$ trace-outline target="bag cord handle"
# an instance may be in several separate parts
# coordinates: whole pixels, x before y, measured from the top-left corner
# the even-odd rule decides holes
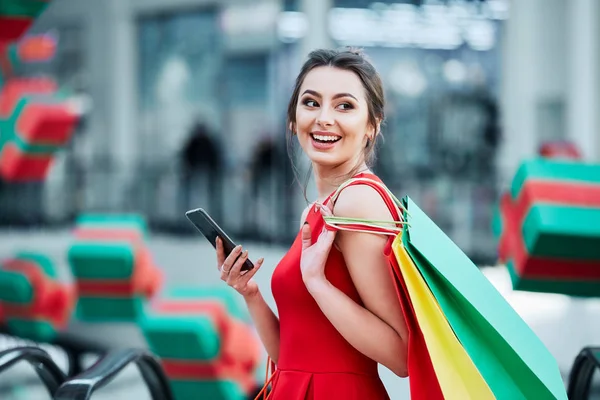
[[[269,356],[267,362],[265,378],[265,382],[262,388],[255,398],[254,400],[260,400],[261,394],[263,399],[264,400],[270,399],[272,392],[267,393],[267,389],[273,380],[276,373],[276,368],[275,364]]]
[[[402,232],[404,225],[410,225],[405,220],[404,215],[409,215],[407,210],[399,199],[384,185],[380,182],[373,179],[360,177],[350,179],[339,186],[337,190],[330,196],[329,200],[334,204],[342,190],[349,186],[359,184],[364,184],[370,186],[378,192],[386,204],[394,219],[393,221],[388,221],[330,216],[324,218],[327,229],[332,230],[344,230],[356,232],[373,233],[386,235],[395,237]]]

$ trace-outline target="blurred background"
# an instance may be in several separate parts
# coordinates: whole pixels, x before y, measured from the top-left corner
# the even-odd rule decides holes
[[[381,73],[386,91],[387,117],[374,170],[397,196],[408,194],[483,270],[554,353],[565,376],[578,350],[600,338],[600,303],[558,295],[512,292],[506,272],[497,268],[497,242],[490,227],[500,192],[508,186],[521,160],[538,155],[544,145],[561,141],[575,147],[584,161],[600,162],[600,1],[590,0],[222,0],[53,0],[27,33],[46,36],[56,43],[56,53],[50,60],[16,69],[17,76],[52,76],[82,114],[74,134],[65,149],[58,154],[44,182],[0,182],[0,252],[3,256],[25,245],[54,255],[62,266],[75,217],[83,213],[141,213],[153,231],[149,246],[169,283],[219,284],[213,251],[184,217],[185,210],[203,206],[233,239],[247,246],[255,259],[264,255],[270,265],[259,274],[260,283],[271,305],[270,273],[297,233],[300,214],[307,203],[301,188],[295,181],[286,147],[285,111],[296,74],[310,49],[346,46],[361,46]],[[408,382],[383,373],[393,399],[407,398]],[[307,160],[292,156],[304,168]],[[119,389],[105,395],[115,399]]]

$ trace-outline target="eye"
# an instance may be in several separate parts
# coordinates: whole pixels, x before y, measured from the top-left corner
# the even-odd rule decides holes
[[[336,107],[342,110],[349,110],[354,108],[352,104],[348,103],[341,103]]]
[[[310,107],[318,107],[318,103],[314,100],[310,99],[307,99],[303,100],[303,105]]]

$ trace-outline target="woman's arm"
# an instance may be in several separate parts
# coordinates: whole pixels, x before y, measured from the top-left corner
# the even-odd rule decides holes
[[[306,274],[305,284],[322,311],[344,338],[361,353],[382,364],[401,377],[407,377],[407,352],[408,332],[401,307],[389,269],[389,262],[383,253],[387,240],[387,236],[356,232],[340,231],[335,240],[345,259],[350,275],[364,305],[359,305],[325,279],[325,274]],[[367,185],[348,186],[341,194],[335,206],[335,214],[343,217],[385,220],[392,220],[392,216],[378,193]]]
[[[270,358],[276,363],[277,363],[279,355],[279,346],[280,342],[279,329],[279,319],[265,301],[260,291],[258,291],[253,295],[248,297],[244,297],[251,317],[257,330],[259,336]]]
[[[280,341],[279,319],[271,309],[264,299],[260,291],[257,291],[251,295],[244,296],[249,312],[258,332],[260,338],[270,358],[276,363],[278,362]],[[310,208],[310,206],[303,211],[301,219],[300,226],[303,224]]]

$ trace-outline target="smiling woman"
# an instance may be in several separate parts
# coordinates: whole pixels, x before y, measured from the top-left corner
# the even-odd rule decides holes
[[[296,85],[288,105],[287,116],[290,133],[288,137],[288,148],[292,148],[293,136],[298,135],[298,140],[304,152],[313,161],[312,168],[319,160],[330,165],[352,152],[357,140],[362,142],[363,151],[352,155],[357,156],[352,160],[355,164],[346,177],[356,174],[360,169],[360,163],[364,162],[368,168],[373,164],[375,153],[374,141],[380,134],[380,125],[384,118],[384,94],[381,80],[376,70],[359,50],[350,49],[345,51],[319,50],[311,53],[296,80]],[[322,153],[326,150],[332,150],[336,147],[329,144],[338,141],[342,148],[333,159]],[[310,156],[315,154],[310,150],[321,150],[321,159],[315,160]],[[317,122],[316,127],[305,126]],[[339,166],[337,170],[343,170],[345,166]]]
[[[268,307],[252,277],[261,268],[261,259],[250,272],[241,272],[241,266],[249,255],[239,247],[226,258],[221,247],[217,246],[217,257],[222,279],[243,295],[265,348],[277,367],[272,379],[271,400],[390,399],[378,374],[378,364],[382,364],[399,376],[407,376],[407,327],[391,276],[385,250],[388,244],[386,237],[367,233],[343,231],[337,233],[326,228],[323,217],[332,214],[343,217],[393,221],[400,218],[391,212],[378,192],[369,186],[349,184],[339,195],[334,205],[329,199],[339,186],[351,177],[367,177],[372,180],[380,180],[368,170],[374,155],[374,142],[380,134],[380,127],[384,117],[384,95],[380,77],[373,66],[360,52],[352,50],[317,50],[310,54],[297,79],[288,108],[289,140],[296,140],[311,162],[319,197],[303,212],[302,225],[292,246],[275,269],[272,279],[272,291],[277,305],[279,317]]]

